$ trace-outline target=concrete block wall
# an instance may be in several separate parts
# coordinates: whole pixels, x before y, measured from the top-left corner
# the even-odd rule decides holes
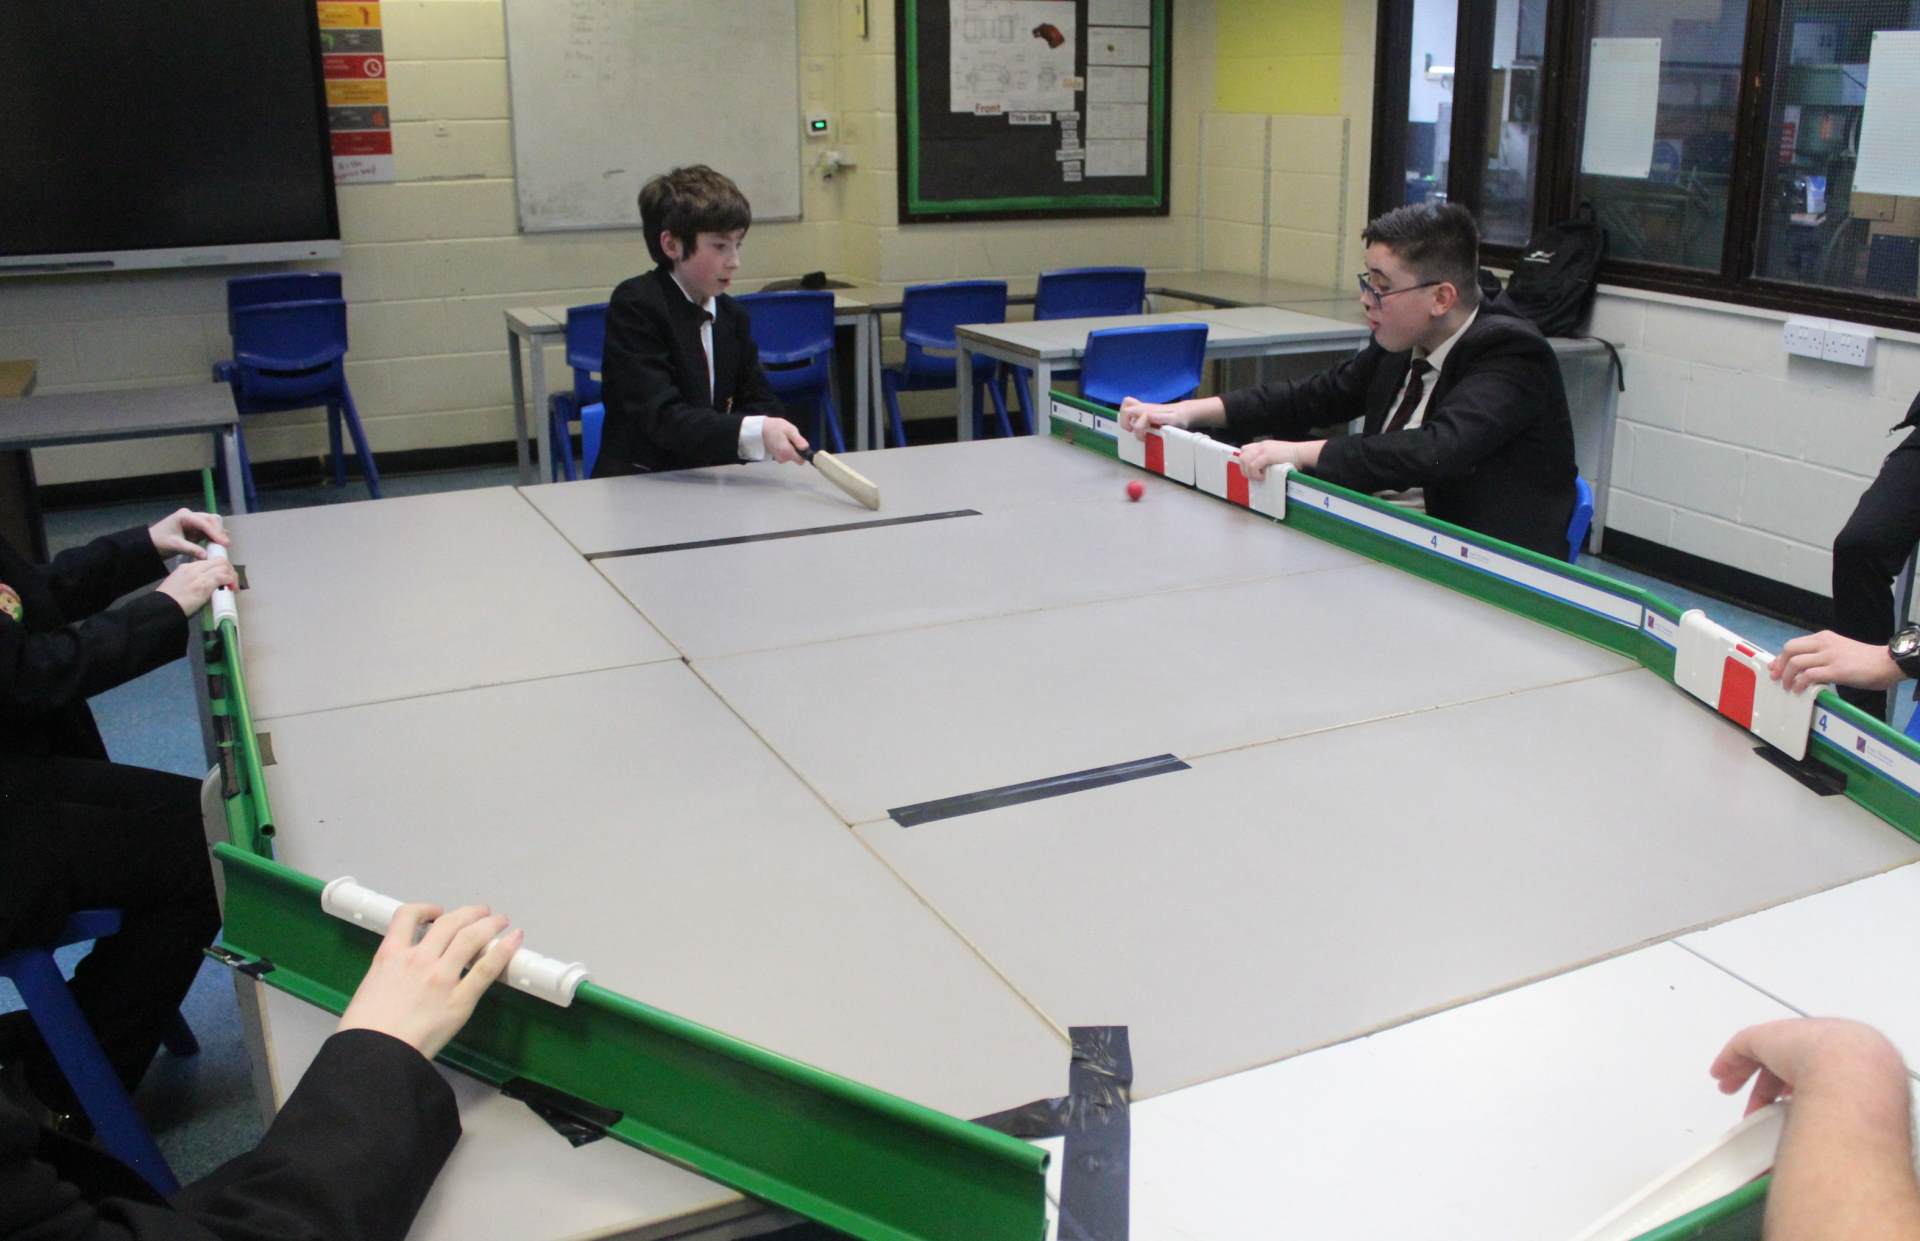
[[[1824,596],[1830,594],[1831,543],[1887,452],[1900,440],[1886,430],[1903,418],[1920,385],[1920,335],[1881,331],[1873,368],[1861,369],[1787,355],[1781,345],[1784,315],[1602,288],[1591,330],[1622,348],[1628,390],[1620,397],[1608,527]]]
[[[1355,194],[1351,172],[1355,164],[1365,165],[1364,153],[1353,150],[1354,123],[1345,116],[1285,115],[1209,111],[1201,116],[1200,266],[1334,288],[1346,280],[1346,237],[1358,234],[1364,222],[1365,192]]]

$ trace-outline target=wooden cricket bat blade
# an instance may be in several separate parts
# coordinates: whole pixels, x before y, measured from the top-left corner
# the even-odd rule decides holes
[[[807,458],[826,479],[870,510],[878,510],[880,506],[880,493],[876,485],[825,450],[815,450],[807,454]]]

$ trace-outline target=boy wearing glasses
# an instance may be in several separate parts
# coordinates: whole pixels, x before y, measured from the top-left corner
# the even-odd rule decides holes
[[[1477,229],[1471,214],[1459,205],[1421,205],[1401,207],[1373,220],[1363,233],[1369,269],[1359,276],[1362,302],[1373,337],[1365,349],[1327,371],[1299,380],[1273,382],[1218,396],[1157,405],[1125,399],[1120,408],[1122,427],[1143,439],[1152,426],[1225,427],[1230,437],[1247,443],[1238,460],[1254,480],[1282,462],[1335,483],[1419,508],[1433,516],[1560,559],[1567,555],[1566,531],[1575,501],[1573,437],[1558,363],[1547,341],[1529,321],[1480,303]],[[1342,423],[1364,417],[1362,433],[1333,439],[1312,439],[1313,429]]]
[[[603,360],[604,432],[593,476],[600,477],[770,459],[790,463],[808,446],[769,386],[743,312],[727,294],[751,220],[750,205],[732,180],[702,164],[652,177],[639,192],[639,205],[646,245],[657,266],[652,272],[626,280],[614,291],[608,307]]]

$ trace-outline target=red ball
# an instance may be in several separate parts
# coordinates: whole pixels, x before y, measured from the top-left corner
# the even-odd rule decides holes
[[[1144,487],[1141,481],[1136,480],[1127,482],[1126,490],[1128,497],[1131,501],[1139,501],[1144,494]]]

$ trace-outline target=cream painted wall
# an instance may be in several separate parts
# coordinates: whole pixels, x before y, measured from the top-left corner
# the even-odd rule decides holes
[[[384,7],[399,183],[339,189],[345,256],[338,264],[350,304],[349,378],[375,450],[385,452],[505,440],[512,429],[503,311],[508,306],[602,300],[618,280],[650,265],[636,230],[521,236],[516,222],[503,24],[500,0],[386,0]],[[827,181],[808,171],[801,222],[760,224],[751,233],[744,276],[773,278],[824,269],[882,281],[1029,273],[1052,266],[1126,261],[1165,271],[1195,263],[1199,114],[1211,92],[1212,0],[1183,0],[1174,7],[1173,213],[1165,218],[899,227],[895,205],[894,35],[892,0],[799,0],[803,110],[834,112],[859,169]],[[0,357],[35,357],[43,392],[201,381],[226,353],[224,280],[244,269],[13,279],[0,284]],[[192,469],[206,462],[205,446],[185,440],[51,450],[35,455],[40,479],[49,484]],[[318,410],[248,420],[248,444],[256,461],[317,456],[325,452],[324,421]],[[929,411],[951,408],[930,395]]]

